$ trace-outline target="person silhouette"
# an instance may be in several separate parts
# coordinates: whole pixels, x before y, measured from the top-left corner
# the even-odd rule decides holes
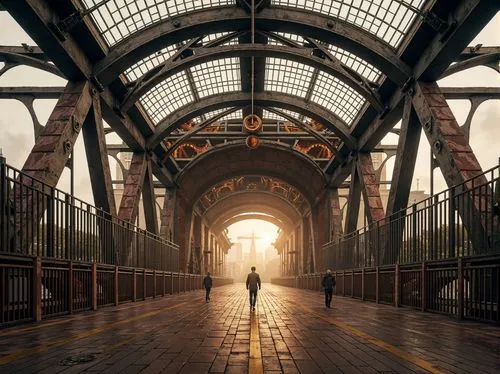
[[[246,282],[246,289],[249,290],[250,308],[251,311],[255,311],[255,307],[257,296],[257,291],[261,289],[261,282],[259,274],[254,271],[256,270],[255,266],[251,266],[251,273],[248,274]]]
[[[203,284],[205,288],[206,292],[206,301],[207,303],[210,299],[210,293],[212,286],[212,279],[209,272],[208,271],[206,276],[203,280]]]

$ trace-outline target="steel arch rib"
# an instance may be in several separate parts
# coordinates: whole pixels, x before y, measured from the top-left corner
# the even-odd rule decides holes
[[[323,124],[333,132],[350,148],[356,149],[356,139],[350,135],[350,130],[344,121],[325,108],[299,97],[287,94],[275,92],[259,92],[254,95],[255,105],[266,107],[276,107],[290,110],[309,117]],[[169,115],[168,117],[158,123],[154,134],[147,139],[147,149],[154,149],[169,133],[184,123],[191,119],[214,110],[230,107],[242,107],[248,104],[251,100],[251,93],[230,92],[206,97],[197,102],[183,107]]]
[[[297,62],[316,68],[337,78],[353,89],[366,99],[379,113],[383,111],[383,105],[374,92],[360,82],[347,71],[343,68],[340,62],[331,62],[328,60],[313,56],[313,49],[309,48],[294,48],[286,46],[255,44],[241,44],[239,45],[233,45],[208,48],[199,48],[193,49],[194,55],[183,59],[178,59],[174,61],[167,61],[166,63],[147,72],[137,81],[137,85],[132,88],[127,95],[122,105],[121,110],[125,112],[129,109],[146,93],[159,83],[179,72],[194,66],[213,60],[232,57],[273,57],[286,59]]]
[[[258,30],[269,31],[288,32],[307,36],[342,48],[360,57],[380,70],[390,79],[399,85],[403,84],[412,73],[412,69],[399,58],[392,47],[372,34],[345,21],[316,13],[281,7],[273,7],[264,9],[256,15],[255,23]],[[250,19],[247,13],[240,8],[231,7],[215,8],[163,20],[135,33],[111,48],[107,56],[95,65],[93,75],[97,77],[102,84],[106,85],[113,81],[122,72],[143,58],[166,46],[184,41],[194,37],[207,34],[208,29],[211,33],[236,31],[246,28],[250,29]]]
[[[8,63],[13,63],[18,65],[22,65],[31,67],[51,73],[65,79],[67,78],[64,75],[55,65],[51,64],[46,61],[28,56],[20,54],[2,51],[0,51],[0,61]]]

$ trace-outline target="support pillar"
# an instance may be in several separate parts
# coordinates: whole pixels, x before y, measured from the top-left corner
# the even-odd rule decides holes
[[[412,96],[408,95],[405,98],[401,129],[399,137],[398,146],[388,200],[386,216],[391,218],[391,236],[393,240],[386,240],[386,244],[392,243],[392,247],[387,247],[381,263],[397,262],[402,241],[402,235],[405,228],[404,214],[397,216],[391,217],[394,213],[399,212],[407,207],[416,161],[421,134],[421,127],[416,114],[412,106]]]
[[[375,264],[379,265],[382,257],[386,249],[381,243],[385,243],[385,227],[381,229],[381,227],[384,223],[385,214],[375,173],[372,160],[370,153],[359,153],[357,162],[356,162],[359,179],[363,196],[364,206],[364,212],[370,227],[369,232],[369,256],[375,258]],[[354,264],[355,268],[360,264]]]
[[[151,161],[147,160],[147,168],[145,174],[144,183],[142,188],[143,204],[145,218],[146,228],[148,231],[157,235],[159,234],[158,220],[156,204],[156,197],[154,189],[154,184],[152,170]]]
[[[115,260],[114,255],[114,247],[113,230],[109,230],[109,222],[112,218],[117,216],[116,206],[108,157],[99,95],[93,92],[92,101],[92,107],[86,119],[82,130],[89,171],[89,174],[95,203],[96,207],[101,208],[102,217],[97,218],[102,257],[101,261],[110,264]],[[70,216],[70,225],[73,226],[74,216],[73,211]]]
[[[139,202],[147,168],[147,162],[145,154],[136,152],[133,155],[125,183],[122,197],[118,214],[119,219],[134,225],[136,221],[138,213]],[[132,242],[134,238],[132,231],[126,230],[126,228],[121,236],[121,246],[115,250],[118,252],[116,257],[119,261],[119,265],[126,266],[135,265],[130,262],[133,260],[132,247]]]
[[[353,167],[352,167],[348,201],[347,210],[344,233],[348,234],[356,230],[357,228],[361,195],[361,184],[358,171],[356,166],[357,162],[353,162]]]

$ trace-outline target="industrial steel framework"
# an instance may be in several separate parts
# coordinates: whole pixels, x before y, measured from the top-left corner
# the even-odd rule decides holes
[[[312,0],[161,0],[148,1],[94,0],[0,0],[0,11],[8,11],[38,45],[0,46],[0,77],[11,69],[24,64],[68,79],[66,87],[0,87],[0,99],[17,99],[26,106],[33,120],[35,145],[19,174],[30,180],[30,188],[47,195],[53,191],[65,167],[71,166],[72,150],[79,133],[83,133],[95,204],[111,224],[135,225],[142,198],[146,230],[161,242],[172,239],[180,246],[179,269],[199,272],[206,263],[216,267],[224,261],[222,251],[231,246],[223,230],[250,212],[240,188],[229,189],[224,196],[236,209],[226,215],[206,220],[214,202],[210,197],[226,181],[258,175],[277,181],[281,192],[258,190],[262,194],[270,192],[269,203],[277,206],[251,213],[287,227],[278,241],[288,249],[283,261],[294,261],[293,272],[315,272],[325,265],[322,246],[356,231],[361,197],[364,203],[369,235],[407,208],[420,137],[423,130],[433,151],[433,167],[440,168],[449,187],[460,186],[464,201],[449,208],[457,212],[474,248],[495,252],[495,246],[485,242],[491,228],[483,218],[495,186],[483,171],[469,145],[472,118],[481,102],[500,99],[500,89],[483,87],[464,88],[438,87],[436,80],[480,65],[499,71],[500,47],[471,46],[467,45],[500,9],[497,1],[449,0],[332,1]],[[21,222],[37,223],[47,211],[46,200],[27,192],[19,210],[1,219],[5,227],[12,227],[13,240],[2,231],[5,246],[1,252],[24,251],[13,244]],[[250,150],[242,119],[253,113],[263,120],[263,127],[256,135],[261,149]],[[391,180],[381,180],[380,169],[373,166],[372,153],[383,153],[396,159]],[[41,125],[32,106],[35,99],[59,99],[46,125]],[[465,123],[459,126],[446,100],[469,99],[472,105]],[[5,189],[2,204],[10,206],[17,187],[22,192],[24,184],[14,177]],[[123,247],[114,260],[125,264],[130,258],[130,246],[109,235],[108,242]],[[124,178],[112,179],[107,156],[117,159]],[[278,214],[283,206],[299,212],[301,229],[292,228],[295,216]],[[389,204],[384,210],[378,186],[390,182]],[[391,131],[400,137],[397,146],[380,145],[381,139]],[[394,263],[398,256],[396,249],[378,255],[380,263]],[[403,238],[404,225],[393,228],[392,246]],[[106,135],[114,132],[124,141],[120,144],[106,144]],[[348,189],[345,218],[339,200],[342,188]],[[468,183],[475,179],[485,187],[478,195]],[[116,205],[113,188],[123,186],[123,198]],[[35,239],[35,230],[24,230],[26,244]],[[119,155],[131,153],[130,167],[126,168]],[[300,207],[284,193],[300,197]],[[302,242],[301,255],[290,243]],[[95,227],[104,238],[102,223]],[[348,259],[344,266],[358,266]]]

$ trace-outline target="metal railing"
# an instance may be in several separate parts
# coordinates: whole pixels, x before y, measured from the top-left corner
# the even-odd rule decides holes
[[[96,310],[101,307],[118,305],[125,302],[131,302],[203,289],[203,275],[197,274],[177,273],[173,272],[91,263],[17,255],[0,254],[0,326],[35,320],[83,311]],[[233,283],[232,279],[221,277],[213,277],[213,286],[217,287]]]
[[[443,314],[454,316],[458,319],[469,319],[492,323],[500,324],[500,255],[482,256],[425,262],[405,265],[392,265],[333,271],[336,282],[334,293],[339,296],[356,298],[361,300],[392,305],[396,307],[408,307],[423,311]],[[271,282],[279,285],[315,291],[322,291],[321,282],[324,274],[315,273],[289,277],[273,278]]]
[[[179,271],[179,246],[122,220],[111,216],[106,212],[56,188],[50,186],[6,164],[5,159],[0,156],[0,254],[19,254],[54,259],[142,268],[169,271]]]
[[[408,264],[421,262],[500,253],[500,217],[496,207],[495,188],[500,190],[500,166],[496,166],[475,177],[468,180],[462,184],[450,188],[370,225],[345,235],[337,242],[329,242],[323,246],[324,263],[326,267],[342,270],[396,264]]]

